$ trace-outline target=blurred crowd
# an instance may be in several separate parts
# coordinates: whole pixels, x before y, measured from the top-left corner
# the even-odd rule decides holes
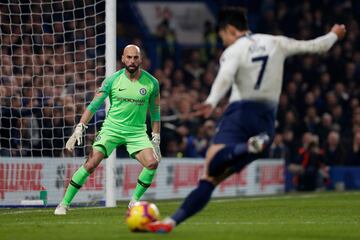
[[[289,36],[301,40],[315,38],[329,31],[333,23],[345,23],[348,30],[345,40],[338,43],[326,54],[320,56],[316,55],[304,55],[291,58],[287,60],[284,73],[283,93],[280,98],[276,129],[277,133],[270,153],[272,157],[285,157],[291,163],[298,163],[301,148],[307,148],[306,136],[311,135],[311,142],[317,145],[324,153],[325,157],[324,164],[329,166],[340,165],[360,165],[359,146],[360,142],[360,107],[359,103],[360,85],[360,54],[359,27],[358,22],[360,15],[350,1],[332,2],[331,8],[328,1],[304,2],[289,6],[294,1],[277,1],[276,5],[271,1],[263,1],[261,15],[258,19],[258,32]],[[192,108],[195,104],[204,100],[208,94],[219,67],[218,62],[221,51],[216,44],[212,44],[215,31],[207,22],[208,27],[204,33],[204,41],[209,48],[191,50],[181,66],[176,66],[171,58],[165,58],[162,68],[156,69],[153,74],[159,79],[161,86],[162,102],[163,136],[170,139],[166,143],[177,142],[163,147],[164,153],[170,156],[202,156],[215,130],[216,123],[227,104],[226,99],[221,102],[210,120],[199,119],[192,116]]]
[[[252,18],[256,27],[255,32],[284,35],[298,39],[305,40],[317,37],[328,32],[334,23],[344,23],[347,28],[347,36],[324,55],[305,55],[289,58],[285,65],[283,91],[279,100],[276,127],[276,135],[270,150],[270,158],[285,158],[289,170],[298,177],[297,181],[301,182],[307,175],[321,172],[323,179],[327,178],[328,168],[332,166],[360,166],[360,38],[359,34],[360,8],[356,1],[281,1],[265,0],[260,2],[258,14]],[[0,84],[1,102],[1,155],[12,156],[69,156],[68,152],[63,151],[64,145],[85,107],[91,100],[95,90],[104,78],[104,16],[95,12],[103,10],[95,8],[92,17],[77,21],[76,12],[65,21],[59,17],[48,30],[39,21],[46,22],[46,15],[36,14],[10,19],[5,15],[7,6],[0,3],[2,23],[23,23],[18,25],[1,24],[1,80]],[[131,41],[143,48],[144,57],[143,68],[150,71],[159,80],[161,92],[162,136],[162,152],[165,157],[203,157],[215,131],[217,123],[228,103],[227,98],[223,99],[210,119],[194,118],[192,106],[206,99],[219,67],[219,58],[222,52],[222,48],[213,25],[209,22],[204,23],[204,47],[184,49],[181,60],[176,58],[176,36],[172,28],[171,19],[165,19],[159,25],[155,36],[160,46],[162,63],[161,67],[153,69],[141,38],[137,38]],[[82,156],[88,153],[95,133],[99,128],[104,117],[103,107],[90,125],[86,139],[87,147],[78,147],[75,155]],[[127,156],[120,148],[118,156]],[[60,5],[58,10],[64,11],[65,5]],[[306,183],[304,189],[315,183]],[[119,56],[118,68],[122,67]],[[36,6],[31,12],[36,12]]]

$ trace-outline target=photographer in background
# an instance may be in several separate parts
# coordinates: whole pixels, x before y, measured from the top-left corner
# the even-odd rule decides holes
[[[298,151],[298,156],[294,160],[294,162],[291,162],[288,167],[288,170],[294,175],[293,180],[295,186],[298,191],[313,191],[321,187],[325,184],[326,185],[329,179],[328,168],[325,164],[325,159],[323,150],[319,148],[317,137],[308,132],[303,134],[303,145]]]

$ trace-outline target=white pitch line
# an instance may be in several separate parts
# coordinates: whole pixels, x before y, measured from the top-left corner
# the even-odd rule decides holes
[[[109,223],[107,222],[100,222],[82,221],[54,221],[40,222],[36,221],[38,222],[24,222],[8,223],[0,224],[0,226],[6,226],[29,225],[57,225],[61,224],[70,225],[106,225]]]
[[[343,222],[339,222],[337,221],[329,222],[308,221],[302,222],[220,222],[216,221],[218,222],[192,222],[184,223],[182,224],[193,225],[331,225],[357,225],[360,223],[356,221]]]
[[[249,200],[253,201],[270,200],[292,199],[296,199],[300,198],[304,199],[311,198],[323,197],[327,197],[338,196],[336,195],[332,195],[318,194],[314,193],[312,194],[290,195],[272,196],[267,196],[247,197],[243,197],[228,199],[217,199],[212,201],[215,202],[220,202],[241,201],[245,201]],[[360,193],[360,192],[343,192],[345,193],[341,193],[341,195],[359,195]]]
[[[291,195],[271,196],[256,196],[252,197],[244,196],[240,196],[228,199],[223,199],[215,198],[210,202],[221,203],[231,202],[242,201],[252,201],[271,200],[292,199],[303,199],[321,197],[327,197],[336,196],[334,195],[330,195],[318,194],[314,193],[312,194],[307,194]],[[360,192],[343,192],[345,193],[341,193],[341,195],[359,195],[360,193]],[[162,202],[161,205],[168,205],[179,204],[179,202],[171,201],[169,202]]]
[[[33,213],[50,212],[54,211],[56,209],[54,208],[45,208],[43,209],[36,209],[22,210],[16,211],[18,210],[11,210],[3,212],[0,212],[0,216],[3,215],[13,215],[20,214]],[[82,210],[95,209],[106,208],[104,207],[80,207],[78,208],[71,208],[70,212],[71,211],[78,210]]]

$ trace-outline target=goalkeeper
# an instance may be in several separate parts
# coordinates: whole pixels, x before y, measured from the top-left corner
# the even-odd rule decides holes
[[[121,145],[125,145],[130,156],[138,160],[142,164],[143,168],[138,178],[138,182],[129,205],[129,207],[135,202],[139,200],[144,193],[151,184],[156,172],[161,157],[160,146],[160,98],[158,81],[151,75],[140,68],[142,60],[140,48],[135,45],[129,45],[124,48],[122,57],[122,61],[125,67],[104,80],[103,84],[97,92],[93,100],[88,106],[81,118],[79,123],[76,127],[74,132],[67,142],[66,147],[69,151],[73,151],[76,141],[79,146],[82,142],[83,135],[88,123],[95,113],[105,100],[109,96],[111,106],[101,129],[96,136],[92,151],[86,161],[73,175],[62,201],[55,210],[54,215],[66,215],[69,205],[76,194],[86,181],[88,177],[96,168],[103,159],[108,157],[114,149]],[[148,108],[150,111],[152,126],[152,139],[151,142],[146,132],[146,119]]]

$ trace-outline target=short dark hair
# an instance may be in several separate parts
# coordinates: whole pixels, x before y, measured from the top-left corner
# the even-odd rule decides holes
[[[217,29],[219,30],[224,29],[227,25],[231,25],[241,31],[248,30],[248,23],[246,15],[246,9],[245,9],[241,7],[228,7],[221,9],[218,16],[218,24]]]

